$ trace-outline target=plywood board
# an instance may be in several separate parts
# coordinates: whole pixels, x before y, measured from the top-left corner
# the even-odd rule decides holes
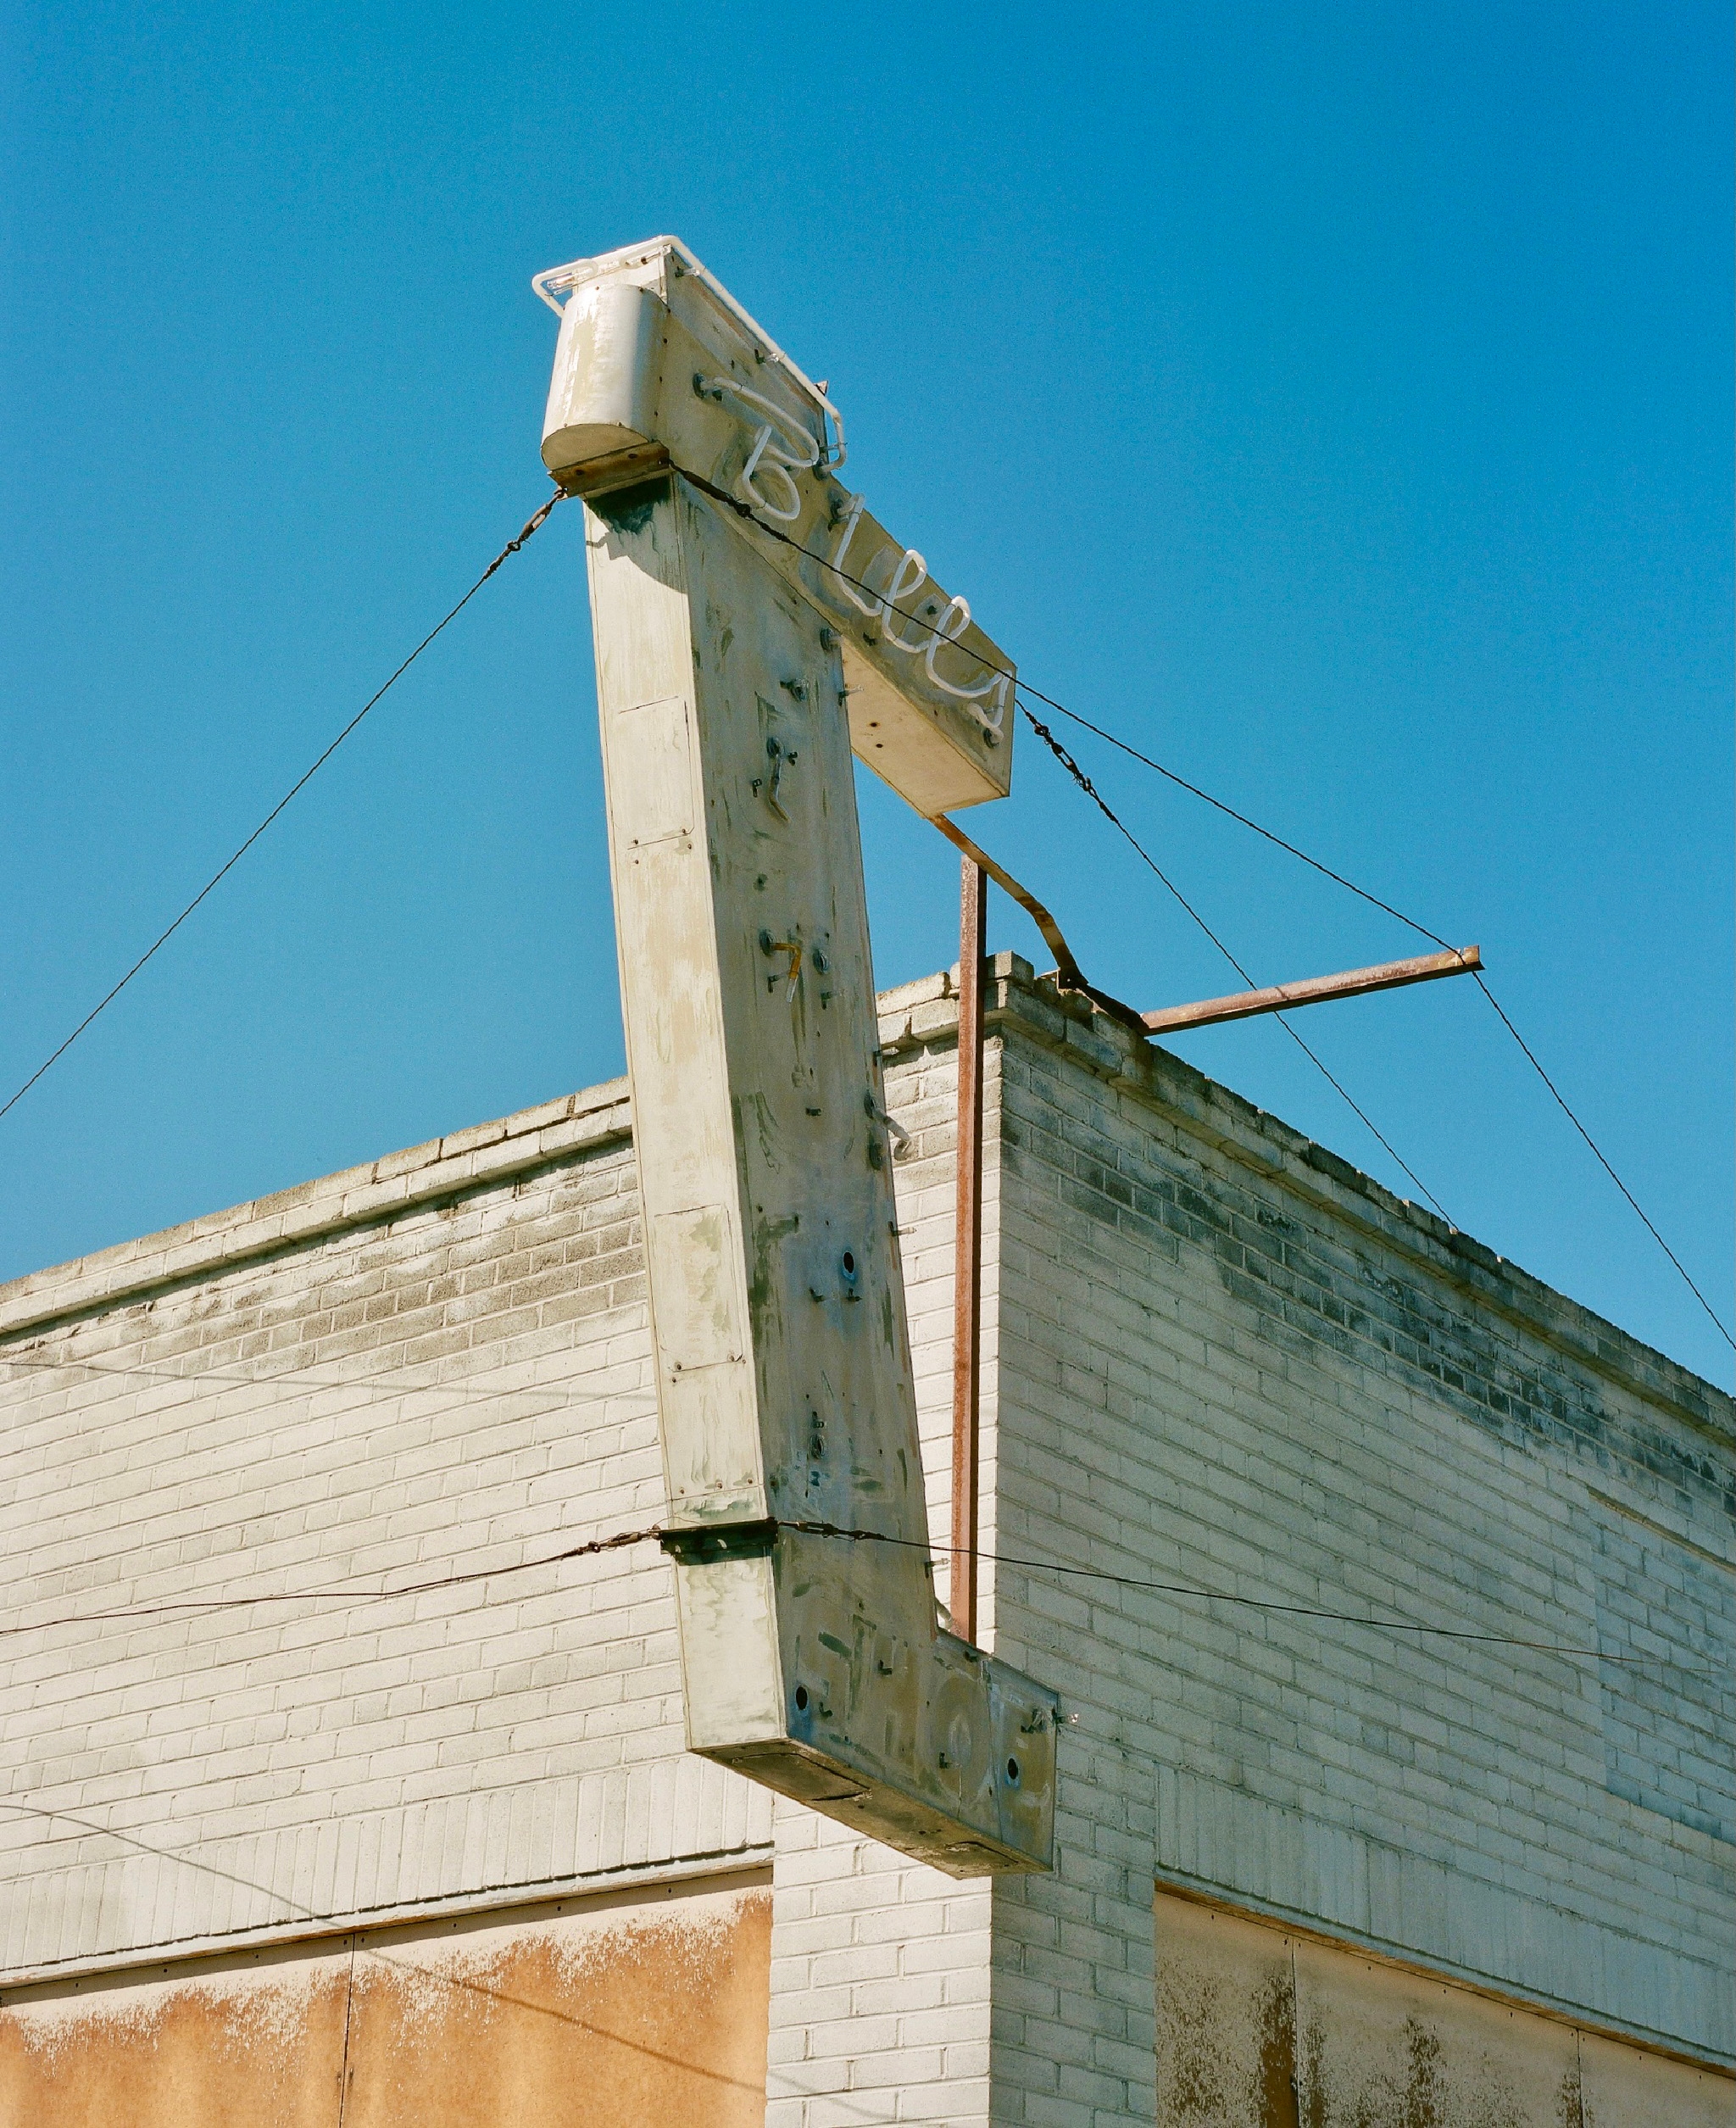
[[[1295,2010],[1292,1943],[1287,1934],[1213,1908],[1160,1894],[1156,1906],[1158,2128],[1298,2128],[1295,2079]]]
[[[237,2128],[264,2120],[291,2128],[329,2128],[337,2117],[349,1961],[347,1947],[315,1955],[281,1956],[194,1978],[86,1986],[0,2010],[0,2121],[36,2128]]]
[[[757,2128],[765,2111],[771,1893],[750,1888],[620,1904],[558,1919],[362,1936],[353,1958],[348,1947],[264,1955],[256,1963],[162,1980],[115,1983],[0,2011],[0,2121],[36,2128]]]
[[[1736,2079],[1588,2033],[1581,2038],[1581,2070],[1584,2128],[1736,2128]]]
[[[1567,2021],[1252,1918],[1160,1891],[1156,1899],[1159,2128],[1736,2128],[1736,2083],[1727,2075],[1581,2031]]]
[[[1577,2036],[1572,2027],[1383,1963],[1304,1941],[1295,1945],[1299,2104],[1307,2128],[1573,2128],[1578,2078]]]

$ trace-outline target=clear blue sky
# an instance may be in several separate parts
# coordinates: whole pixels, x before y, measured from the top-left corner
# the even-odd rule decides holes
[[[680,232],[847,409],[854,477],[1043,687],[1459,939],[1481,942],[1496,989],[1703,1287],[1728,1312],[1731,1284],[1730,23],[1724,4],[994,8],[108,6],[39,0],[4,14],[4,667],[0,723],[0,1099],[32,1069],[245,833],[546,492],[537,452],[554,323],[526,286],[535,270],[665,229]],[[491,585],[124,997],[0,1127],[0,1278],[62,1259],[616,1073],[622,1061],[576,510],[569,509]],[[1462,1227],[1673,1355],[1728,1382],[1730,1356],[1466,982],[1316,1011],[1298,1023]],[[1237,979],[1026,737],[1015,795],[975,828],[1050,899],[1096,979],[1146,1006],[1221,993]],[[1291,978],[1417,950],[1410,934],[1085,739],[1079,755],[1260,980]],[[899,981],[954,957],[955,864],[932,833],[873,788],[862,799],[880,980]],[[1269,1022],[1178,1041],[1199,1065],[1410,1195],[1400,1174]],[[1026,919],[998,900],[991,940],[1045,961]]]

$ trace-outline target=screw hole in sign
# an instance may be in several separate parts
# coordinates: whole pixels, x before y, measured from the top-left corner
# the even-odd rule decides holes
[[[1006,1763],[1006,1774],[1009,1783],[1016,1785],[1020,1778],[1020,1766],[1016,1758],[1009,1758]]]
[[[794,1694],[794,1702],[798,1712],[805,1712],[809,1705],[809,1695],[805,1686],[798,1685]]]

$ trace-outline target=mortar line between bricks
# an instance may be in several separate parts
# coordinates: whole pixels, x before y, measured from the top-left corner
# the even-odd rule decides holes
[[[483,1196],[505,1182],[520,1182],[544,1172],[584,1164],[589,1158],[632,1143],[631,1124],[611,1122],[594,1138],[553,1150],[527,1145],[522,1158],[503,1162],[481,1175],[455,1176],[425,1170],[425,1181],[390,1202],[347,1209],[335,1205],[330,1214],[294,1231],[249,1239],[212,1238],[209,1248],[168,1269],[158,1265],[131,1279],[124,1276],[86,1297],[47,1290],[34,1311],[28,1295],[19,1297],[19,1313],[8,1319],[3,1291],[0,1291],[0,1344],[60,1325],[86,1322],[145,1299],[157,1300],[233,1270],[295,1257],[343,1234],[387,1227],[410,1214]],[[389,1185],[358,1183],[355,1191]],[[74,1274],[64,1284],[75,1289],[80,1279]]]
[[[1296,1170],[1310,1150],[1335,1160],[1329,1149],[1307,1139],[1166,1050],[1149,1048],[1135,1055],[1095,1057],[1082,1042],[1069,1039],[1070,1014],[1059,1034],[1043,1027],[1011,996],[985,1006],[985,1025],[990,1033],[1015,1033],[1043,1056],[1076,1065],[1163,1115],[1171,1126],[1205,1142],[1266,1183],[1288,1190],[1417,1264],[1422,1269],[1500,1315],[1511,1324],[1633,1393],[1664,1401],[1685,1420],[1728,1446],[1735,1429],[1683,1399],[1667,1384],[1689,1371],[1615,1324],[1551,1289],[1507,1258],[1494,1257],[1510,1279],[1533,1284],[1552,1312],[1570,1312],[1587,1326],[1555,1327],[1522,1296],[1510,1299],[1500,1294],[1497,1278],[1429,1231],[1433,1217],[1344,1161],[1351,1182],[1325,1173],[1313,1181]],[[1247,1111],[1244,1127],[1271,1148],[1264,1155],[1232,1131],[1221,1130],[1165,1094],[1157,1083],[1160,1071],[1198,1081],[1195,1100],[1223,1102]],[[1636,1351],[1660,1375],[1655,1383],[1609,1353],[1589,1333],[1594,1329],[1602,1337]],[[1271,1144],[1278,1131],[1295,1139],[1294,1145]]]

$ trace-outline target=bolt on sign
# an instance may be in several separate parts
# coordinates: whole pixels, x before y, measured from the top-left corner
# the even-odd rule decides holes
[[[562,317],[542,453],[559,484],[583,499],[624,1017],[643,1200],[670,1554],[676,1568],[688,1746],[956,1876],[1051,1866],[1056,1698],[1048,1690],[940,1628],[929,1567],[926,1510],[899,1250],[851,750],[926,815],[1005,794],[1010,782],[1011,666],[915,552],[888,537],[838,478],[846,448],[840,413],[676,238],[664,237],[538,276],[534,287]],[[802,1524],[869,1530],[887,1542],[826,1536]]]

